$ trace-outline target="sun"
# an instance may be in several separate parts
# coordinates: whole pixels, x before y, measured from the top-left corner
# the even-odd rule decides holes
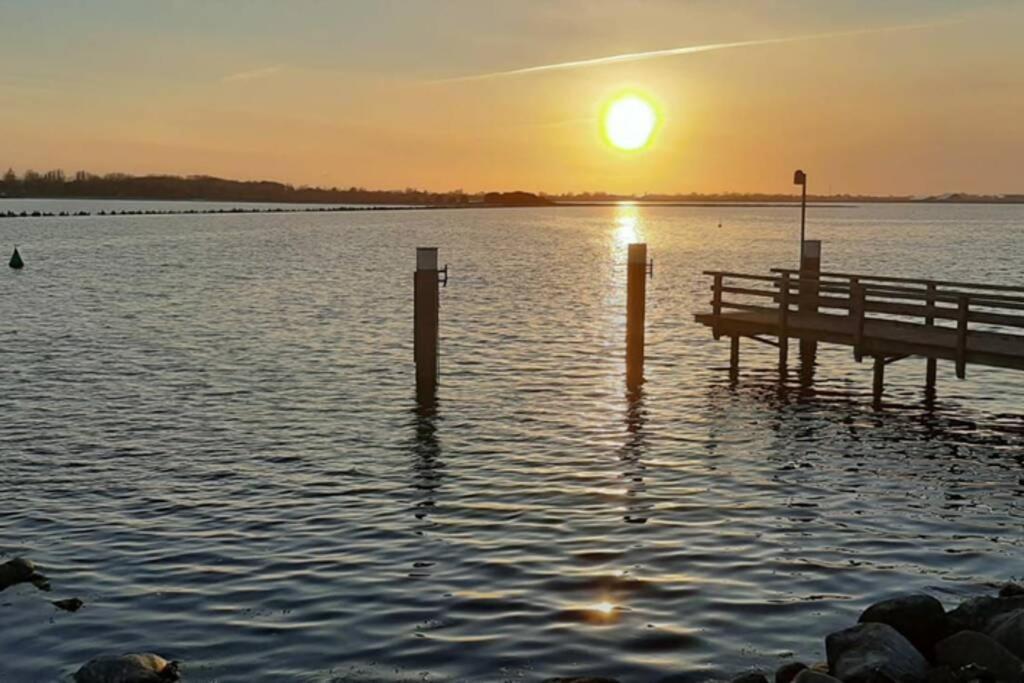
[[[622,150],[631,151],[644,148],[650,141],[658,122],[658,116],[652,103],[638,94],[625,94],[613,99],[606,107],[602,119],[604,137],[610,145]]]

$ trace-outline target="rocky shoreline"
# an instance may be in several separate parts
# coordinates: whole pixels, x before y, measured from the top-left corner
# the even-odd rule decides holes
[[[855,625],[825,636],[826,661],[809,664],[798,661],[787,662],[773,672],[749,671],[735,676],[729,683],[1024,683],[1024,584],[1006,583],[995,596],[970,597],[948,612],[936,598],[923,594],[910,594],[881,601],[865,609]],[[73,675],[75,683],[164,683],[183,680],[178,664],[153,653],[103,654],[82,665]],[[31,583],[43,591],[51,591],[50,582],[29,559],[15,558],[0,564],[0,591],[21,583]],[[543,683],[621,683],[612,677],[548,677]],[[74,613],[84,605],[77,597],[53,601],[54,606]]]
[[[734,677],[730,683],[1024,683],[1024,585],[1009,582],[994,596],[972,597],[948,612],[936,598],[922,594],[905,595],[873,604],[860,615],[857,625],[825,636],[826,661],[811,664],[795,661],[786,663],[773,672],[749,671]],[[544,683],[621,683],[615,679],[603,677],[561,677],[545,679]]]

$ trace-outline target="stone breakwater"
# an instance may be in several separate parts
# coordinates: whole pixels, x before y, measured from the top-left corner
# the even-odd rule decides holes
[[[872,604],[860,616],[856,625],[827,635],[824,640],[826,660],[812,664],[791,660],[773,672],[749,671],[732,678],[730,683],[1024,683],[1024,585],[1008,582],[996,595],[972,597],[948,612],[936,598],[922,594],[908,594]],[[82,665],[71,677],[78,683],[163,683],[182,680],[178,662],[169,661],[155,653],[101,654]],[[0,563],[0,591],[22,583],[31,583],[43,591],[51,591],[50,582],[29,559],[16,558]],[[597,676],[547,678],[543,683],[621,683],[615,679]],[[80,599],[71,598],[52,602],[56,607],[73,613],[85,605]],[[659,683],[701,680],[691,673],[680,676],[666,675]]]
[[[329,212],[386,211],[396,211],[453,208],[446,206],[403,206],[370,205],[364,206],[285,207],[243,207],[187,209],[137,209],[86,211],[61,211],[57,212],[36,210],[30,211],[0,211],[0,218],[42,218],[65,217],[116,216],[145,216],[231,214],[294,213]]]

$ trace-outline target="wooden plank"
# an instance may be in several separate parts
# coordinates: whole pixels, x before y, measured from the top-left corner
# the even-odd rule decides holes
[[[775,298],[778,294],[773,290],[769,290],[728,286],[721,286],[720,291],[724,294],[737,294],[749,296],[758,296],[770,298]]]
[[[956,328],[936,327],[929,328],[919,323],[884,320],[866,320],[863,339],[864,353],[932,357],[956,361],[957,332]],[[1024,370],[1024,335],[971,331],[966,344],[966,362]],[[849,346],[855,345],[849,316],[832,315],[820,313],[805,315],[792,311],[787,322],[790,336]],[[723,334],[749,336],[756,334],[778,336],[777,311],[774,307],[722,315],[721,322]],[[710,314],[696,314],[695,322],[711,326],[713,318]]]
[[[716,276],[757,281],[776,282],[779,278],[778,276],[746,274],[742,273],[727,271],[702,271],[704,275]]]
[[[821,277],[841,278],[849,280],[855,278],[860,281],[873,282],[890,282],[909,283],[925,285],[932,284],[938,287],[950,287],[968,289],[1024,293],[1024,285],[997,285],[985,283],[965,282],[935,280],[889,276],[881,276],[835,272],[822,272]],[[771,268],[771,272],[780,273],[784,272],[797,273],[796,269]]]

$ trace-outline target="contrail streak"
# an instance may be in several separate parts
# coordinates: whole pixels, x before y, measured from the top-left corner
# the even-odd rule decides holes
[[[684,55],[737,48],[759,46],[891,32],[918,30],[959,22],[953,21],[912,24],[796,36],[699,45],[623,54],[528,67],[523,68],[435,80],[433,83],[445,83],[482,80],[527,75],[546,72],[567,70]]]

